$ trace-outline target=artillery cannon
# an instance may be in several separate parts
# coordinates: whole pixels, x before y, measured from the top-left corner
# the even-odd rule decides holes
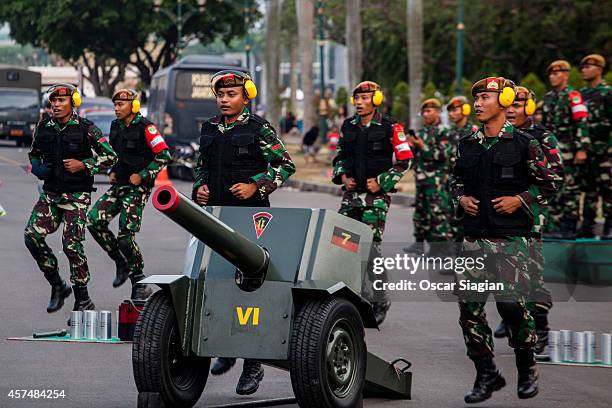
[[[154,206],[193,235],[188,247],[183,275],[154,275],[140,282],[158,285],[161,289],[148,299],[136,325],[133,347],[133,371],[139,395],[139,407],[149,407],[157,400],[169,407],[191,407],[199,400],[207,381],[211,357],[231,357],[255,359],[265,364],[288,370],[297,402],[302,407],[361,407],[363,395],[377,395],[389,398],[410,399],[411,389],[410,363],[403,359],[387,362],[367,351],[363,328],[377,328],[371,305],[361,295],[367,261],[372,247],[372,232],[368,226],[331,211],[315,209],[228,207],[200,207],[172,187],[166,186],[157,190],[152,198]]]

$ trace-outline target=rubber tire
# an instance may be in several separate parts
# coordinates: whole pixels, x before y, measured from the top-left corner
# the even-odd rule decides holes
[[[135,382],[139,392],[156,392],[160,394],[165,404],[169,407],[191,407],[197,403],[205,387],[210,367],[211,358],[186,357],[199,367],[197,371],[193,372],[189,379],[191,383],[187,389],[177,387],[170,374],[167,350],[172,330],[178,330],[175,313],[169,296],[163,289],[154,293],[147,301],[137,321],[135,328],[132,349],[132,363]]]
[[[289,360],[292,385],[296,399],[300,407],[337,408],[351,408],[362,406],[363,399],[362,394],[365,381],[367,354],[367,350],[364,338],[363,322],[355,306],[344,298],[325,298],[311,300],[305,303],[297,313],[292,329]],[[350,390],[344,398],[337,397],[330,388],[329,382],[327,378],[326,357],[326,350],[327,340],[334,325],[341,318],[345,318],[353,330],[352,339],[357,353],[356,360],[356,376]]]

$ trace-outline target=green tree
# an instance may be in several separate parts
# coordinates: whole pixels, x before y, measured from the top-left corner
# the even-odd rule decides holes
[[[400,81],[392,88],[392,94],[391,115],[398,120],[408,126],[410,118],[409,106],[410,100],[409,90],[410,92],[409,86],[406,82]]]
[[[434,98],[438,98],[439,93],[433,81],[428,81],[430,82],[427,82],[422,91],[423,95],[422,99]]]
[[[610,71],[604,75],[604,80],[605,80],[607,84],[612,84],[612,71]]]
[[[547,87],[540,79],[535,73],[528,73],[522,80],[519,84],[531,90],[535,93],[537,99],[539,100],[543,98],[547,91]]]
[[[169,65],[176,59],[178,38],[176,24],[163,13],[155,13],[152,0],[133,1],[121,0],[89,1],[67,0],[3,0],[0,4],[0,21],[9,24],[12,38],[21,44],[31,44],[57,55],[75,65],[80,63],[87,66],[89,73],[87,77],[93,85],[97,94],[110,95],[118,82],[122,80],[127,66],[131,63],[138,71],[142,82],[149,85],[152,76],[159,68]],[[243,2],[223,2],[219,0],[208,0],[205,7],[209,10],[222,9],[223,13],[203,12],[186,21],[183,28],[184,37],[187,41],[196,38],[205,45],[218,37],[227,42],[232,38],[243,34],[246,28],[243,19]],[[196,6],[195,0],[184,1],[184,10]],[[161,7],[173,9],[176,3],[172,1],[164,1]]]
[[[344,106],[348,104],[348,93],[346,88],[341,86],[336,90],[336,94],[335,99],[337,106]]]
[[[462,83],[461,87],[462,89],[462,93],[461,95],[469,98],[471,94],[471,88],[473,84],[473,83],[465,78],[462,78]],[[448,96],[452,97],[455,93],[455,80],[453,80],[450,85],[449,88],[448,92]]]
[[[573,87],[575,89],[580,89],[583,85],[584,87],[584,82],[581,77],[580,73],[576,67],[572,67],[569,74],[569,82],[568,80],[569,85]]]

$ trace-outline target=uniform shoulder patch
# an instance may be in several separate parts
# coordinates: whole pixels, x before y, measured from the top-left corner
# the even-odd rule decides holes
[[[528,140],[535,140],[535,136],[525,131],[520,129],[514,128],[515,132],[515,134]]]
[[[249,117],[249,119],[261,125],[269,124],[269,122],[265,119],[258,115],[251,113]]]

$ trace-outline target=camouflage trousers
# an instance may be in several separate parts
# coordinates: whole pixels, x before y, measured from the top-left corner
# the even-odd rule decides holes
[[[140,231],[143,211],[151,192],[150,187],[127,185],[114,185],[104,194],[97,201],[87,215],[87,227],[91,234],[101,247],[109,254],[117,252],[120,247],[129,249],[120,252],[130,254],[127,260],[129,269],[131,274],[143,273],[144,261],[140,249],[135,240],[135,234]],[[119,214],[119,225],[117,237],[108,228],[110,221]]]
[[[449,241],[453,239],[453,234],[449,220],[452,215],[449,192],[446,188],[439,186],[421,185],[417,185],[415,201],[415,210],[413,218],[415,233],[415,239],[420,242],[424,241],[433,242]]]
[[[612,146],[595,148],[595,152],[588,159],[588,163],[585,167],[584,175],[581,180],[582,182],[582,190],[585,194],[583,209],[583,219],[589,221],[594,221],[596,217],[598,200],[602,197],[602,204],[603,214],[608,223],[612,222]]]
[[[549,202],[549,212],[550,216],[548,222],[547,231],[556,231],[561,226],[562,222],[577,222],[579,218],[580,186],[579,181],[581,166],[577,166],[572,160],[563,160],[564,170],[564,179],[563,186]]]
[[[348,217],[359,221],[370,226],[373,232],[375,242],[381,242],[385,227],[386,217],[390,203],[390,196],[383,194],[378,194],[364,193],[360,194],[349,192],[345,192],[339,209],[339,213]]]
[[[363,281],[362,294],[365,298],[371,302],[388,302],[388,296],[385,291],[379,291],[373,290],[373,283],[377,278],[387,283],[388,279],[386,271],[379,275],[374,275],[372,261],[376,257],[380,257],[382,252],[380,247],[385,226],[386,218],[390,203],[390,196],[385,195],[366,193],[359,194],[345,191],[339,213],[368,225],[373,230],[373,239],[374,243],[366,269],[366,275]]]
[[[495,282],[504,284],[504,291],[485,291],[477,293],[455,291],[459,297],[459,324],[462,330],[468,356],[472,358],[493,354],[494,348],[492,332],[487,322],[485,308],[487,298],[493,293],[499,314],[507,324],[509,345],[514,348],[530,348],[534,346],[537,340],[534,320],[529,312],[524,299],[524,295],[529,289],[529,278],[526,265],[529,257],[529,241],[523,237],[509,237],[505,239],[480,239],[476,240],[466,237],[463,246],[463,256],[475,258],[484,257],[484,269],[467,269],[463,277],[457,279],[474,283]]]
[[[25,244],[37,263],[41,271],[47,276],[58,272],[58,260],[45,240],[46,236],[56,231],[62,222],[64,224],[62,237],[63,251],[68,259],[70,267],[70,280],[73,285],[77,284],[86,285],[90,278],[86,256],[84,252],[83,243],[85,236],[86,213],[91,201],[90,192],[65,193],[59,194],[43,191],[33,209],[24,232]]]

